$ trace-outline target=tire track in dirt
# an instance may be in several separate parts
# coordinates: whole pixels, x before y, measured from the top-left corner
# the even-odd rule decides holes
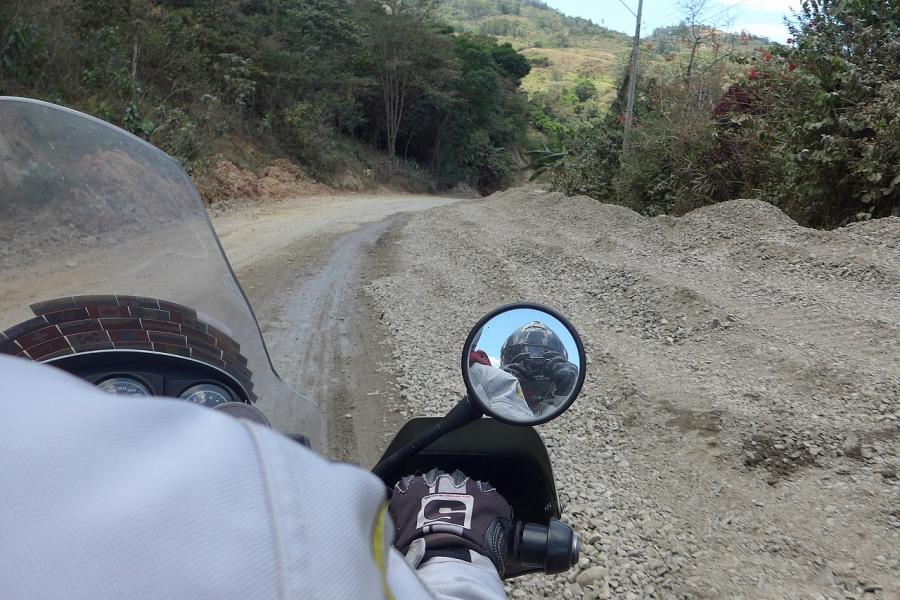
[[[390,361],[385,359],[387,333],[380,322],[378,312],[362,291],[371,277],[381,276],[394,267],[389,251],[375,252],[381,238],[402,225],[401,213],[420,211],[450,203],[452,199],[423,196],[353,196],[333,198],[331,203],[320,199],[302,199],[229,213],[214,220],[230,260],[237,265],[237,275],[255,309],[273,361],[279,373],[293,388],[318,402],[326,419],[327,457],[371,467],[386,445],[385,436],[396,431],[399,415],[385,411],[384,404],[394,387]],[[300,433],[292,405],[270,404],[262,397],[258,404],[276,428],[289,433]]]

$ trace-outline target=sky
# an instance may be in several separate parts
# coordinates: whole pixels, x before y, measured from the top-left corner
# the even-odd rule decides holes
[[[484,326],[476,347],[486,352],[491,360],[493,366],[500,367],[500,350],[507,337],[523,325],[535,321],[543,322],[558,335],[566,348],[570,362],[577,366],[580,362],[576,345],[574,339],[565,327],[558,320],[547,314],[531,309],[520,308],[500,314],[493,318]]]
[[[799,6],[799,0],[706,0],[704,23],[718,26],[722,29],[736,32],[742,29],[754,34],[767,37],[773,42],[784,43],[789,36],[782,17],[791,15],[791,9]],[[627,7],[637,13],[637,0],[544,0],[551,6],[568,15],[586,18],[606,27],[633,35],[635,27],[635,17]],[[642,28],[642,37],[651,33],[655,27],[677,24],[681,20],[683,12],[679,7],[677,0],[645,0],[643,5]]]

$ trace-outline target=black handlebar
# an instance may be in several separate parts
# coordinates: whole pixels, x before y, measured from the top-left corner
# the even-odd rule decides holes
[[[580,538],[571,527],[555,519],[551,519],[548,526],[540,525],[535,523],[519,522],[515,524],[509,559],[511,574],[523,574],[529,572],[540,571],[550,574],[562,573],[578,563],[580,552]]]

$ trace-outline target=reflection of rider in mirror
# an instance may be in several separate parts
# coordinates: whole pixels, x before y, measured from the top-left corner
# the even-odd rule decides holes
[[[501,369],[515,376],[521,385],[526,402],[536,416],[543,416],[554,411],[568,399],[578,377],[578,367],[568,361],[568,353],[563,343],[554,331],[546,325],[536,320],[519,328],[508,337],[501,349]]]
[[[526,402],[524,394],[517,378],[511,374],[492,366],[487,354],[482,350],[478,350],[469,353],[469,378],[476,395],[489,405],[494,414],[518,422],[533,421],[535,416]]]

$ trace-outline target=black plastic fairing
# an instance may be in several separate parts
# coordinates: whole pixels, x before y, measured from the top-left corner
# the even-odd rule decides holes
[[[482,418],[448,434],[414,456],[402,462],[381,478],[391,488],[401,476],[414,473],[422,473],[436,467],[449,472],[458,469],[474,479],[490,481],[513,507],[516,519],[548,525],[551,518],[560,518],[560,508],[549,455],[541,437],[532,427],[507,425],[491,418]],[[418,417],[407,422],[394,438],[385,453],[385,457],[433,428],[440,419],[436,417]]]

